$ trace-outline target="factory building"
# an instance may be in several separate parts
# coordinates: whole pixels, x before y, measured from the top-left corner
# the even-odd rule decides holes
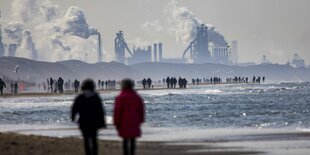
[[[305,67],[305,63],[304,59],[301,58],[297,55],[299,54],[294,54],[294,57],[292,61],[292,66],[296,68],[300,68]]]
[[[146,48],[144,47],[145,48],[140,47],[136,48],[135,46],[133,49],[133,53],[132,57],[127,58],[127,63],[131,65],[132,64],[142,63],[147,62],[151,62],[152,60],[152,46],[147,46]]]
[[[197,34],[196,38],[192,41],[190,43],[183,53],[183,59],[185,59],[185,55],[189,52],[190,56],[190,60],[191,59],[196,63],[202,63],[211,62],[211,54],[209,50],[208,31],[207,33],[208,27],[203,24],[199,27],[197,27]]]
[[[231,63],[229,61],[230,56],[229,55],[230,53],[227,47],[213,47],[212,57],[212,61],[210,62],[216,63],[223,64],[227,64]]]
[[[213,28],[210,29],[211,34],[209,34],[208,27],[203,24],[197,28],[197,35],[195,39],[193,39],[183,53],[183,59],[185,59],[184,62],[199,63],[208,63],[229,64],[238,63],[238,44],[236,40],[232,41],[231,46],[228,46],[228,44],[225,40],[223,36],[216,34]],[[186,55],[190,55],[187,57],[186,59]],[[209,35],[211,36],[209,39]]]
[[[152,49],[152,45],[151,45],[144,47],[137,47],[139,48],[134,47],[133,50],[132,56],[127,58],[127,64],[134,64],[148,62],[160,62],[163,60],[162,55],[162,43],[158,43],[153,44],[153,51]]]

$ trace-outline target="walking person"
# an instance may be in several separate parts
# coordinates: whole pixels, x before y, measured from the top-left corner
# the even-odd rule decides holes
[[[0,93],[2,97],[3,95],[3,88],[6,88],[6,85],[4,81],[0,78]]]
[[[98,155],[98,148],[97,141],[98,129],[107,127],[106,126],[105,117],[105,113],[101,98],[100,97],[96,92],[95,90],[95,86],[96,86],[94,81],[90,79],[86,79],[88,80],[83,81],[81,89],[82,89],[82,94],[78,95],[74,102],[72,106],[71,120],[74,121],[77,114],[79,115],[78,124],[83,136],[84,142],[85,151],[86,155]]]
[[[115,104],[114,107],[114,125],[115,125],[118,132],[118,135],[123,138],[123,154],[126,155],[134,155],[135,153],[136,142],[136,138],[141,136],[141,128],[140,130],[141,125],[144,121],[144,104],[141,97],[134,91],[134,84],[131,79],[124,79],[121,83],[121,92],[116,98]]]

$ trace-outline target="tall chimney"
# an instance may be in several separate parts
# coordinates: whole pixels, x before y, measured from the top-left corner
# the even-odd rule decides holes
[[[102,50],[101,39],[101,35],[102,34],[98,33],[98,62],[102,62]]]
[[[154,54],[153,52],[154,56],[153,59],[154,57],[153,62],[157,62],[157,44],[155,42],[154,47]]]
[[[162,43],[160,43],[158,44],[159,52],[159,57],[158,62],[161,62],[163,60],[163,56],[162,53],[163,55],[162,50]]]

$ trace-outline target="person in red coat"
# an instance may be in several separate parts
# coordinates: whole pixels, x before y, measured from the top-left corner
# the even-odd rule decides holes
[[[115,125],[118,132],[119,136],[123,138],[123,151],[124,155],[134,155],[135,153],[135,140],[136,138],[141,136],[141,128],[140,130],[141,125],[144,121],[144,104],[142,98],[133,90],[134,86],[134,82],[130,79],[124,79],[121,83],[121,92],[116,98],[114,108],[114,125]]]

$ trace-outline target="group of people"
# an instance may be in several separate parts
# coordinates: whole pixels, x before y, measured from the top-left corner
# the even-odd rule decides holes
[[[176,77],[169,77],[169,76],[165,79],[163,79],[163,83],[167,85],[167,88],[176,88],[177,83],[179,86],[179,88],[186,88],[187,84],[188,81],[184,78],[179,77],[178,81]]]
[[[136,138],[141,136],[141,125],[144,121],[145,110],[143,101],[139,95],[134,91],[134,83],[131,79],[126,79],[121,81],[121,92],[116,98],[114,106],[113,122],[115,126],[119,136],[123,138],[123,151],[124,155],[135,155]],[[82,93],[76,97],[72,106],[71,111],[71,119],[73,122],[76,120],[76,116],[79,116],[78,121],[79,126],[84,140],[84,144],[86,155],[98,155],[98,147],[97,142],[98,130],[101,128],[106,128],[105,114],[104,105],[102,104],[102,100],[99,94],[96,93],[95,86],[95,81],[88,79],[83,82],[81,87]]]
[[[99,79],[97,83],[98,88],[101,89],[105,89],[103,88],[108,89],[116,89],[116,84],[117,84],[116,80],[105,80],[107,81],[101,80]]]
[[[151,78],[147,78],[146,80],[145,77],[142,81],[143,89],[145,89],[147,88],[145,87],[150,88],[152,87],[153,89],[152,82]]]
[[[51,77],[47,79],[48,88],[47,86],[46,88],[46,84],[47,83],[43,82],[44,90],[46,90],[52,93],[63,93],[64,91],[64,87],[67,91],[68,90],[74,89],[74,92],[77,93],[78,93],[80,86],[80,81],[76,79],[72,82],[71,80],[68,80],[65,82],[62,77],[60,77],[56,80]],[[99,78],[97,85],[99,89],[116,89],[116,85],[118,83],[114,80],[105,80],[107,81],[101,80]]]
[[[10,90],[11,94],[13,94],[17,95],[18,93],[18,82],[13,82],[13,80],[10,84]],[[0,95],[3,96],[3,92],[4,88],[6,88],[7,87],[4,81],[0,78]]]
[[[51,77],[48,79],[47,78],[47,82],[49,86],[48,89],[49,91],[50,89],[51,93],[55,93],[59,92],[60,93],[64,93],[64,81],[62,77],[59,77],[58,80],[54,79]]]

